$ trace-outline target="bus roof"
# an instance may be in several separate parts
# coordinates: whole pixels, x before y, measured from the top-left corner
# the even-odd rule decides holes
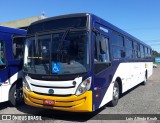
[[[48,18],[47,18],[40,20],[37,21],[32,23],[31,25],[33,25],[41,23],[50,21],[58,19],[66,18],[73,17],[82,17],[80,16],[84,17],[82,16],[92,15],[88,13],[76,13],[74,14],[70,14],[57,16],[52,17]]]
[[[93,14],[89,13],[76,13],[74,14],[62,15],[48,18],[37,21],[31,24],[31,25],[35,25],[41,23],[50,21],[58,19],[73,17],[90,16],[91,18],[104,26],[105,26],[111,29],[112,30],[113,30],[132,40],[137,41],[146,46],[150,48],[152,47],[146,44],[140,40],[136,38],[128,33],[117,27],[101,18]]]
[[[148,45],[137,38],[128,33],[117,27],[110,23],[95,15],[91,14],[92,17],[98,22],[104,26],[105,26],[115,31],[116,32],[117,32],[123,35],[124,36],[125,36],[130,39],[136,41],[137,41],[146,46],[150,48],[152,47]]]
[[[17,34],[26,34],[26,30],[13,28],[8,27],[0,26],[0,32],[8,33]]]

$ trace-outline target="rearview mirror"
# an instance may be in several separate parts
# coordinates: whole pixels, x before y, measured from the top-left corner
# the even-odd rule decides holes
[[[100,39],[100,52],[101,54],[105,54],[107,51],[106,45],[106,41],[102,36]]]

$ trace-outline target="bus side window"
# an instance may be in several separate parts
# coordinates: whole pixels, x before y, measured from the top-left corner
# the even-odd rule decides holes
[[[24,37],[14,37],[13,40],[13,54],[15,59],[18,60],[23,60],[23,56],[24,52],[23,51],[24,41]]]
[[[5,46],[4,41],[0,41],[0,69],[3,69],[5,66],[5,60],[6,62],[5,57]]]
[[[113,55],[113,59],[119,59],[127,57],[126,56],[125,50],[124,47],[124,37],[120,35],[117,33],[113,33],[112,49]]]

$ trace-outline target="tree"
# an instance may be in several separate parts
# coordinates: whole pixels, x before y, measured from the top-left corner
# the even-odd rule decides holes
[[[153,58],[158,57],[160,57],[160,53],[158,53],[158,52],[153,50],[152,52]]]

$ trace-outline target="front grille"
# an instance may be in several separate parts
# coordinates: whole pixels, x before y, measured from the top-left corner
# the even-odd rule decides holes
[[[52,86],[48,86],[36,85],[31,83],[31,85],[37,87],[50,88],[58,88],[62,89],[75,88],[75,86],[62,87]]]
[[[72,96],[72,94],[63,95],[55,94],[48,94],[40,93],[33,91],[35,93],[41,95],[47,96],[51,96],[64,97]]]

